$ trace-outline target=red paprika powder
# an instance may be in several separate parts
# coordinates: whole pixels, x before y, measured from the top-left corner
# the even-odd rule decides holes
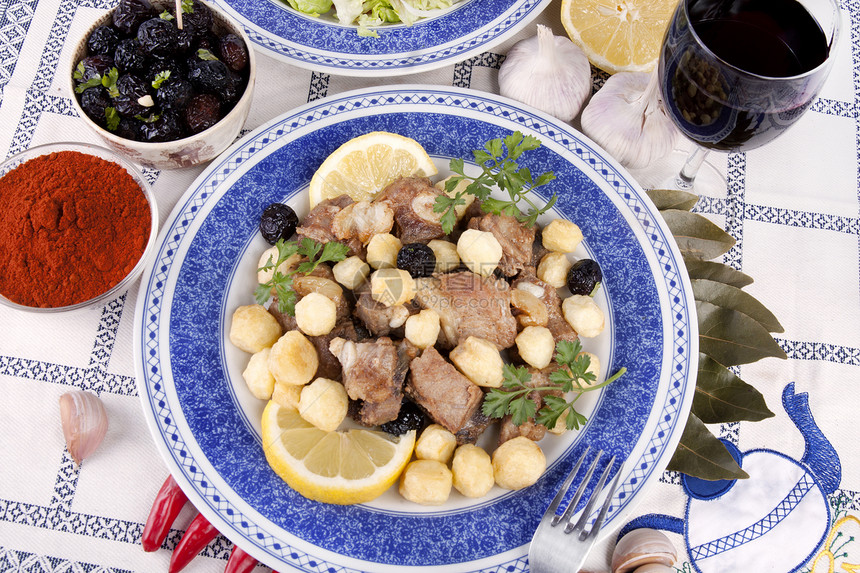
[[[149,238],[152,221],[149,205],[141,187],[121,165],[93,156],[74,151],[62,151],[37,157],[23,163],[0,178],[0,294],[18,304],[34,307],[59,307],[83,302],[104,293],[122,280],[140,260]]]

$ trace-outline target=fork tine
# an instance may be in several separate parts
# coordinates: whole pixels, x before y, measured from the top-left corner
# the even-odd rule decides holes
[[[544,514],[546,515],[553,515],[553,520],[552,525],[556,525],[560,519],[560,516],[554,515],[566,493],[570,487],[573,480],[578,472],[591,448],[591,446],[587,446],[585,450],[572,469]]]
[[[600,529],[605,518],[615,493],[620,482],[620,478],[622,473],[620,466],[618,471],[609,490],[605,501],[590,533],[589,536],[596,536]]]
[[[573,498],[570,502],[561,516],[555,516],[552,521],[552,525],[555,526],[563,520],[569,521],[573,517],[575,509],[581,498],[596,468],[600,459],[603,455],[603,451],[599,450],[594,460],[590,466],[585,476],[577,489]],[[567,493],[567,488],[562,488],[562,496]],[[575,474],[577,472],[571,472]]]
[[[575,525],[568,523],[565,528],[565,533],[569,533],[573,531],[579,531],[583,530],[591,513],[599,495],[614,464],[615,460],[615,456],[612,457],[603,472],[598,483],[592,493],[579,519]]]

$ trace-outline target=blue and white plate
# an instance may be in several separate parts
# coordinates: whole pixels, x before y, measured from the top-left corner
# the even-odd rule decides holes
[[[430,567],[432,571],[527,571],[527,546],[540,517],[574,461],[590,445],[623,458],[622,484],[611,507],[605,532],[620,526],[633,504],[662,473],[679,440],[693,399],[697,366],[697,334],[694,302],[683,262],[672,237],[652,203],[627,173],[601,149],[568,125],[515,102],[489,94],[444,87],[398,86],[349,92],[311,103],[285,114],[243,138],[213,162],[181,198],[162,230],[154,264],[142,280],[135,317],[135,361],[142,405],[159,451],[192,502],[224,535],[278,571],[400,571]],[[581,431],[546,437],[540,444],[548,459],[548,469],[535,485],[515,493],[495,488],[487,497],[472,501],[454,491],[445,506],[429,508],[407,502],[393,489],[371,504],[342,507],[308,501],[294,492],[268,467],[261,448],[260,419],[264,404],[250,395],[240,375],[249,358],[227,340],[231,316],[236,306],[253,303],[257,260],[266,246],[257,229],[259,215],[270,202],[288,202],[302,217],[308,210],[306,191],[313,172],[334,149],[354,136],[377,130],[396,132],[419,140],[445,175],[451,158],[464,158],[473,171],[472,150],[516,130],[539,137],[543,145],[520,159],[534,174],[552,170],[557,177],[534,198],[544,202],[553,191],[560,197],[550,218],[565,217],[580,225],[586,240],[574,255],[598,260],[605,278],[596,300],[606,311],[607,325],[600,337],[584,340],[585,348],[599,356],[604,374],[626,367],[626,375],[598,392],[586,394],[577,405],[590,420]]]
[[[425,71],[451,65],[483,52],[510,37],[534,19],[550,4],[551,0],[466,0],[438,16],[420,20],[413,25],[393,24],[377,28],[379,38],[358,36],[356,25],[343,26],[330,16],[313,17],[299,13],[281,0],[214,0],[217,4],[241,23],[257,49],[271,56],[302,68],[342,75],[372,77],[397,76]]]

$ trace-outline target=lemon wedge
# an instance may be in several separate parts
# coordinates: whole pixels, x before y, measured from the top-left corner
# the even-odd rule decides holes
[[[618,72],[647,72],[652,70],[656,64],[665,31],[678,0],[563,0],[561,10],[562,23],[571,41],[581,47],[593,65],[611,74]]]
[[[437,174],[437,168],[423,147],[416,140],[397,134],[378,131],[356,137],[346,142],[329,155],[312,177],[309,190],[310,209],[323,200],[337,197],[343,194],[349,195],[354,201],[369,200],[389,184],[400,177],[421,176],[428,177]]]
[[[287,484],[304,497],[321,502],[343,505],[368,502],[378,497],[395,482],[411,458],[415,442],[415,430],[398,437],[381,432],[361,429],[339,430],[328,432],[319,429],[303,419],[296,410],[269,401],[262,415],[262,433],[264,452],[268,463]]]

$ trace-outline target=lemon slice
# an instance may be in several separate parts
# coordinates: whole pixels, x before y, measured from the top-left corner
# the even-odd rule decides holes
[[[411,431],[398,438],[382,432],[359,429],[342,430],[327,432],[319,429],[303,419],[296,410],[269,401],[262,415],[262,435],[265,456],[269,464],[288,485],[304,497],[327,503],[343,505],[367,502],[377,498],[395,482],[409,461],[415,444],[415,430]]]
[[[310,207],[312,208],[322,200],[334,198],[346,193],[355,201],[372,199],[381,190],[399,177],[420,176],[431,176],[437,174],[437,169],[429,156],[421,145],[413,139],[389,132],[372,132],[349,140],[329,155],[312,177],[309,191]]]
[[[656,64],[665,31],[678,0],[563,0],[561,10],[562,23],[570,39],[581,47],[593,65],[611,74],[624,71],[635,72],[647,72],[652,70]]]

